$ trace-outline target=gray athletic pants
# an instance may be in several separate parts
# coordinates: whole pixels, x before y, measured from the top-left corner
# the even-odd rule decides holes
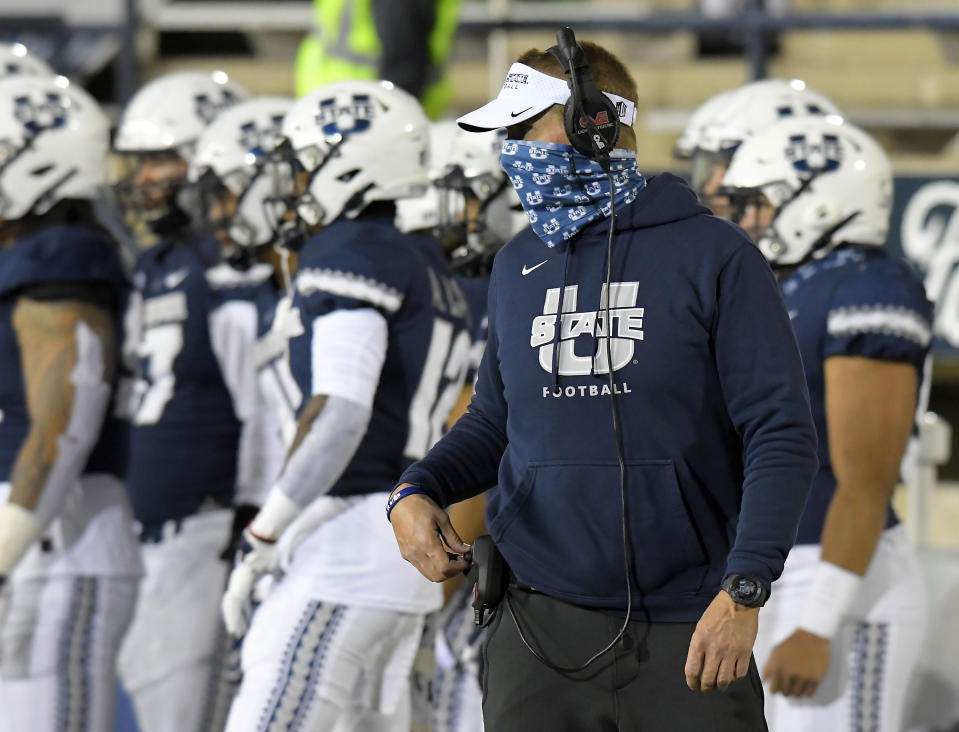
[[[732,684],[725,692],[693,692],[685,685],[684,666],[695,623],[647,623],[634,620],[614,650],[606,654],[581,673],[559,673],[538,661],[522,643],[504,598],[491,624],[484,649],[485,658],[483,711],[486,729],[495,732],[526,732],[530,730],[586,732],[765,732],[762,685],[754,660],[746,677]],[[575,667],[609,643],[623,623],[618,617],[572,605],[541,594],[512,588],[508,590],[517,619],[531,645],[555,665]]]

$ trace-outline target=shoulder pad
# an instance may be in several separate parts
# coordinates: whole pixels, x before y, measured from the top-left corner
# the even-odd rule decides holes
[[[89,228],[70,226],[57,226],[44,229],[0,251],[0,295],[6,296],[15,293],[25,287],[62,282],[107,284],[119,290],[125,287],[127,281],[115,242],[105,234]]]
[[[412,278],[414,269],[420,261],[404,234],[392,227],[376,222],[359,222],[348,221],[335,223],[309,240],[300,251],[298,269],[294,279],[297,291],[306,298],[318,293],[343,297],[372,305],[388,313],[393,313],[400,309]]]

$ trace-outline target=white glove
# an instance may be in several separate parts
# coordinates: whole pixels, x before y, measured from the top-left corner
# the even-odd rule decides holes
[[[248,630],[253,609],[253,590],[260,577],[276,568],[278,556],[275,539],[267,539],[254,535],[248,528],[243,531],[238,550],[238,561],[230,575],[227,589],[221,601],[221,611],[226,629],[234,637],[242,637]]]

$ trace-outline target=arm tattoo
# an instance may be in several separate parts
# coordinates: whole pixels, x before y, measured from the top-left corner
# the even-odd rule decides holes
[[[82,321],[98,336],[104,348],[105,379],[112,380],[116,363],[114,329],[110,314],[101,308],[81,301],[40,302],[23,297],[18,301],[13,314],[13,322],[21,352],[23,376],[30,427],[28,434],[19,451],[12,474],[11,501],[31,510],[35,508],[50,471],[57,457],[59,439],[68,426],[73,402],[73,387],[71,376],[77,357],[77,327]]]

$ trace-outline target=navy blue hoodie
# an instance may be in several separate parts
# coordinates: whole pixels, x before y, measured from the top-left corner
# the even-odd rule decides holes
[[[642,614],[654,621],[697,621],[727,573],[754,573],[767,587],[781,572],[817,469],[816,442],[800,356],[779,288],[765,260],[740,229],[709,214],[680,179],[662,174],[651,180],[635,201],[618,211],[611,290],[612,356],[627,474],[627,513],[635,559],[633,576]],[[488,497],[487,526],[518,579],[544,593],[581,605],[622,612],[626,606],[619,471],[611,419],[602,297],[609,223],[603,219],[551,250],[530,230],[517,236],[496,256],[489,293],[489,340],[469,411],[424,459],[407,469],[400,480],[422,486],[444,507],[495,485]],[[563,311],[561,332],[556,333],[556,312]]]

